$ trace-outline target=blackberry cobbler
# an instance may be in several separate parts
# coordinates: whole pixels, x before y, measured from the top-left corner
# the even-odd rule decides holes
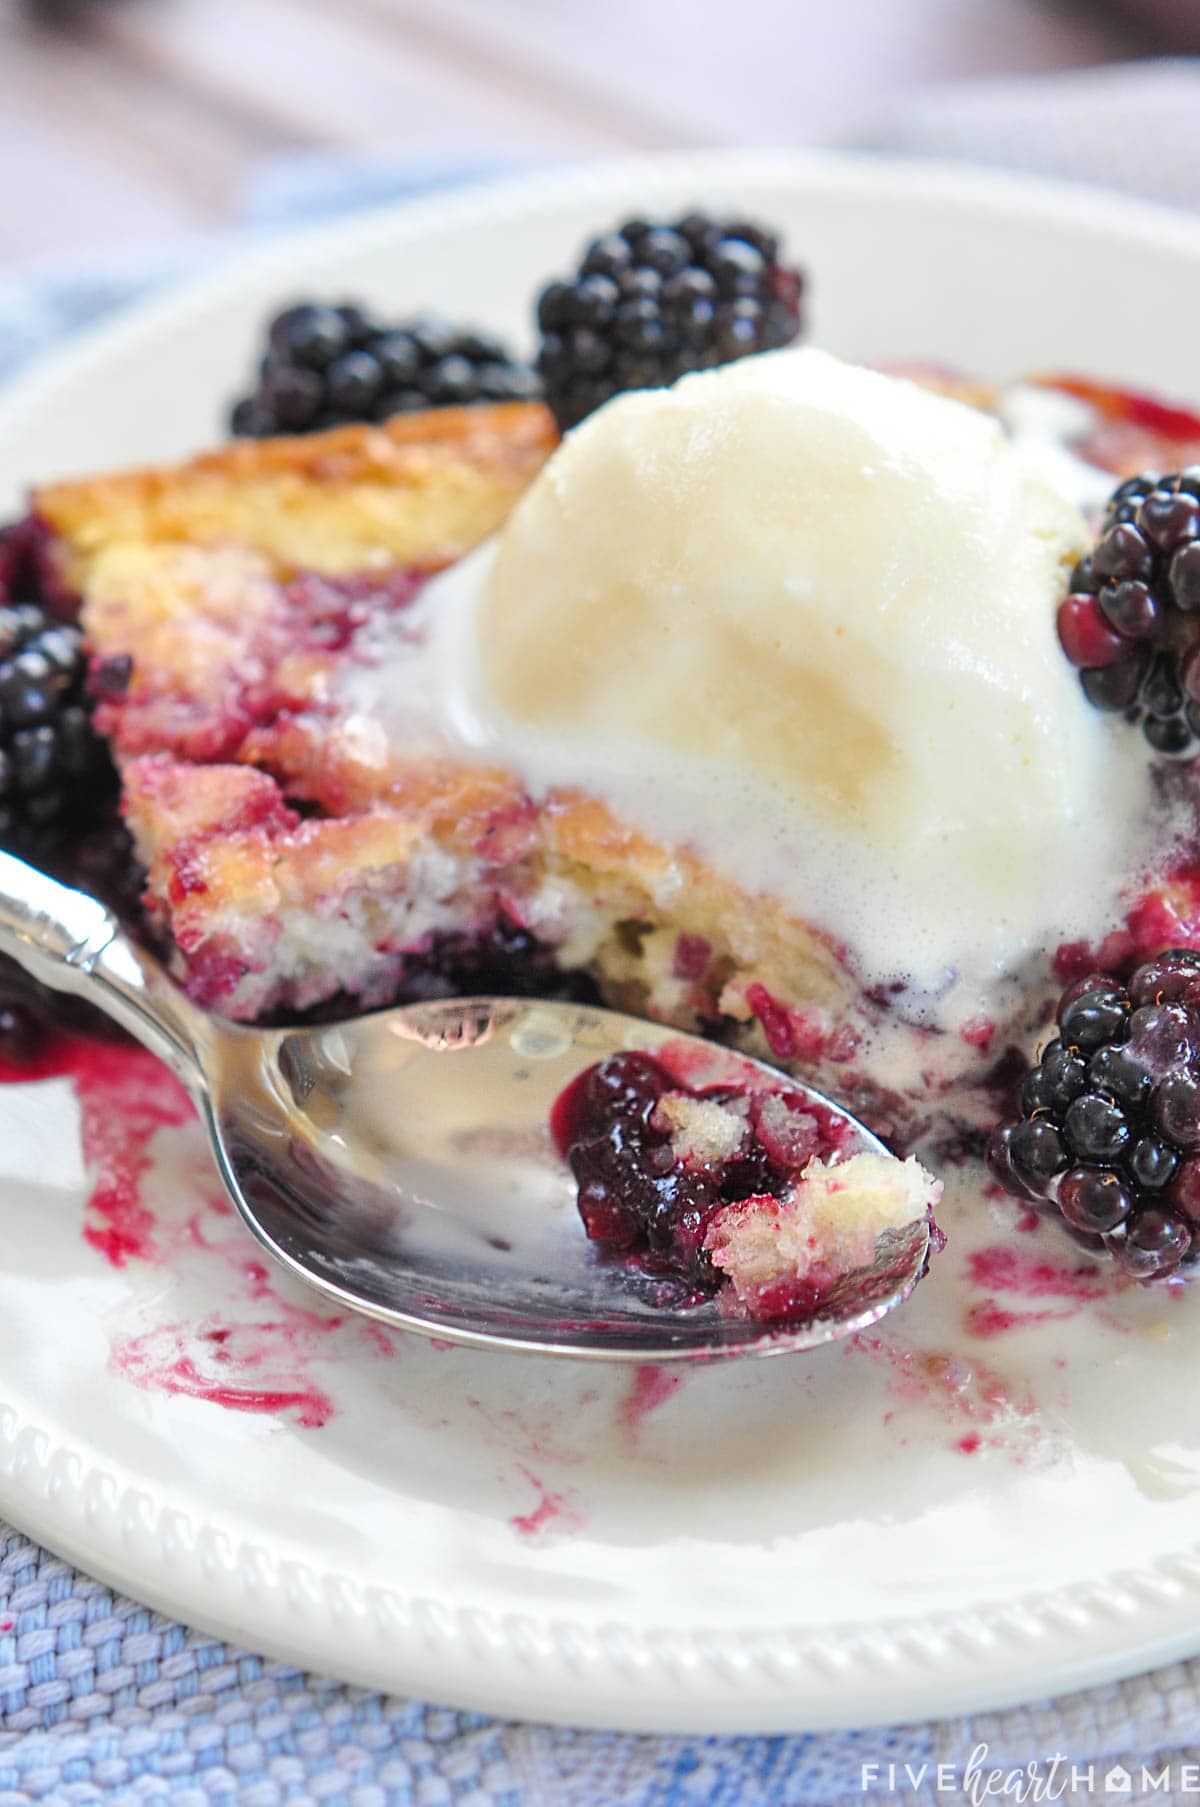
[[[1189,948],[1200,943],[1193,753],[1199,724],[1200,421],[1183,410],[1066,378],[985,390],[931,370],[888,376],[798,348],[803,281],[772,232],[753,223],[694,214],[672,221],[627,221],[588,246],[574,275],[543,290],[536,374],[487,337],[431,321],[382,321],[354,303],[299,303],[272,323],[258,387],[236,409],[237,441],[174,467],[44,485],[0,556],[0,800],[26,847],[66,800],[101,819],[76,782],[113,759],[144,888],[139,919],[196,1001],[244,1022],[374,1006],[440,991],[568,989],[755,1054],[835,1095],[901,1154],[973,1158],[1004,1111],[1021,1112],[992,1152],[999,1174],[1143,1278],[1189,1260],[1200,1136],[1186,1112],[1200,1073]],[[630,1057],[581,1081],[555,1122],[590,1235],[705,1291],[724,1276],[745,1304],[768,1315],[803,1311],[837,1265],[864,1259],[884,1227],[927,1214],[937,1189],[916,1163],[842,1160],[782,1081],[773,1100],[692,1085],[655,1057]],[[1072,986],[1054,1045],[1047,1025],[1063,985]]]

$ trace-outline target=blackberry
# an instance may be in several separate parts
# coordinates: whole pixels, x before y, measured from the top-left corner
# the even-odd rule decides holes
[[[569,429],[618,392],[667,385],[684,374],[790,344],[802,330],[803,275],[781,260],[778,236],[756,224],[694,212],[669,223],[631,219],[593,241],[572,277],[545,286],[536,305],[540,344],[537,362],[548,402],[561,429]]]
[[[792,1164],[803,1164],[816,1149],[811,1119],[782,1099],[747,1100],[747,1130],[741,1147],[726,1157],[709,1161],[674,1150],[669,1129],[658,1122],[655,1111],[663,1095],[680,1090],[668,1071],[649,1054],[634,1051],[616,1054],[579,1075],[558,1098],[551,1115],[552,1136],[576,1178],[578,1206],[589,1238],[613,1250],[635,1254],[647,1271],[679,1280],[698,1292],[711,1294],[719,1282],[703,1243],[711,1215],[723,1204],[754,1196],[783,1196]],[[739,1094],[709,1087],[690,1096],[731,1103]]]
[[[127,685],[132,670],[128,659],[113,658],[88,671],[79,629],[71,623],[78,604],[59,568],[47,531],[34,515],[0,528],[0,844],[65,882],[98,896],[131,922],[138,920],[143,879],[128,831],[118,816],[118,780],[105,744],[92,732],[91,696],[117,693]],[[0,957],[0,1066],[24,1068],[39,1060],[62,1029],[106,1037],[115,1033],[109,1020],[81,1001],[45,989],[13,962]]]
[[[79,628],[54,621],[35,603],[15,603],[0,607],[0,845],[28,854],[56,841],[89,818],[102,800],[114,794],[116,781],[107,749],[93,732],[86,688],[86,660]]]
[[[1058,610],[1058,636],[1068,658],[1080,671],[1083,692],[1094,708],[1120,714],[1139,725],[1153,752],[1166,758],[1191,757],[1200,749],[1200,465],[1162,476],[1146,472],[1122,482],[1109,498],[1097,544],[1072,572],[1071,591]]]
[[[1020,1083],[1017,1119],[999,1127],[987,1151],[991,1171],[1017,1196],[1054,1205],[1074,1235],[1110,1252],[1125,1271],[1141,1281],[1168,1275],[1200,1258],[1200,953],[1176,948],[1145,962],[1124,986],[1110,975],[1092,973],[1064,992],[1057,1011],[1060,1033]]]
[[[456,326],[430,315],[399,324],[380,321],[360,305],[307,302],[285,308],[269,322],[256,388],[233,405],[229,423],[234,436],[256,437],[313,432],[351,422],[380,421],[393,415],[441,406],[537,398],[540,382],[530,367],[515,360],[504,343],[490,335]]]

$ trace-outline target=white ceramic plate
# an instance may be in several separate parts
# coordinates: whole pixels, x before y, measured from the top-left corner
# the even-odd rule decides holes
[[[1200,1296],[1105,1290],[1050,1231],[1020,1232],[1016,1209],[960,1184],[944,1209],[952,1244],[910,1306],[860,1343],[804,1359],[711,1368],[680,1380],[442,1349],[338,1319],[257,1264],[254,1248],[222,1209],[196,1130],[142,1056],[127,1056],[77,1091],[66,1078],[0,1088],[0,1513],[97,1574],[205,1629],[349,1679],[497,1712],[642,1729],[780,1730],[950,1714],[1091,1683],[1200,1649],[1200,1548],[1194,1547],[1200,1468]],[[932,358],[997,376],[1062,365],[1200,398],[1200,226],[1135,204],[970,173],[824,156],[736,154],[648,162],[562,175],[383,213],[289,240],[94,335],[0,397],[0,491],[13,500],[28,478],[173,453],[210,439],[249,366],[258,320],[273,302],[307,290],[366,296],[395,312],[430,303],[517,332],[537,279],[567,265],[582,238],[624,211],[721,201],[782,224],[813,275],[816,338],[850,356]]]

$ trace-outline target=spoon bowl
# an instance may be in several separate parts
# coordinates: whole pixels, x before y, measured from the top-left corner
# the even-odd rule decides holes
[[[336,1303],[399,1327],[463,1343],[607,1360],[660,1362],[720,1354],[767,1355],[817,1347],[865,1328],[907,1297],[925,1269],[930,1227],[922,1220],[885,1239],[875,1266],[844,1277],[805,1323],[783,1329],[728,1310],[719,1301],[685,1302],[679,1289],[597,1249],[583,1234],[571,1173],[552,1145],[548,1127],[553,1100],[583,1069],[615,1052],[697,1040],[625,1014],[571,1003],[483,997],[412,1004],[334,1024],[273,1030],[243,1029],[197,1009],[100,903],[0,853],[0,947],[46,984],[86,996],[166,1061],[189,1089],[208,1132],[223,1182],[245,1223],[274,1258]],[[870,1132],[813,1089],[789,1078],[787,1084],[852,1126],[845,1152],[888,1152]],[[755,1074],[767,1069],[741,1056],[725,1056]]]

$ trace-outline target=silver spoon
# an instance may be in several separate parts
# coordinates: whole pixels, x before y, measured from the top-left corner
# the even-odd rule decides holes
[[[0,949],[50,988],[79,994],[111,1017],[172,1068],[194,1099],[230,1197],[253,1234],[283,1266],[339,1304],[403,1328],[468,1344],[613,1360],[656,1362],[715,1354],[767,1354],[815,1348],[868,1327],[908,1296],[925,1268],[930,1232],[922,1220],[896,1235],[875,1267],[844,1278],[810,1322],[784,1332],[708,1303],[686,1306],[628,1264],[605,1258],[587,1241],[575,1207],[574,1181],[546,1134],[551,1104],[572,1077],[612,1052],[680,1040],[676,1032],[616,1012],[561,1002],[479,997],[415,1004],[333,1025],[277,1030],[240,1028],[197,1008],[101,903],[0,852]],[[787,1082],[852,1125],[851,1148],[888,1152],[867,1130],[811,1088]]]

